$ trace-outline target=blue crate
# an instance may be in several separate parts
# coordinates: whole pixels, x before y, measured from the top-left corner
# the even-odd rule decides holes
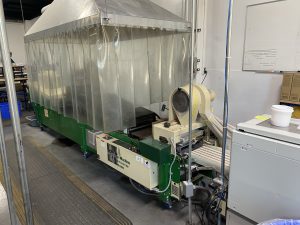
[[[278,219],[270,221],[269,221],[262,223],[258,224],[261,225],[300,225],[300,220],[285,220]]]
[[[2,102],[4,103],[0,103],[0,107],[1,115],[3,120],[7,120],[11,119],[9,107],[9,103],[7,102]],[[21,105],[20,101],[17,102],[18,106],[19,116],[21,116]]]

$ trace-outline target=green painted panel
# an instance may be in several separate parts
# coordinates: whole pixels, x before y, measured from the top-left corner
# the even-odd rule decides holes
[[[174,157],[171,153],[171,147],[169,144],[165,144],[151,138],[148,138],[140,141],[133,139],[129,137],[120,131],[108,133],[113,137],[137,147],[141,155],[157,163],[159,167],[159,190],[164,190],[167,186],[169,182],[169,176],[170,166]],[[86,130],[91,128],[84,124],[78,123],[75,119],[64,116],[54,111],[43,107],[38,104],[33,103],[33,107],[39,123],[52,129],[58,133],[72,140],[81,146],[81,149],[85,152],[96,152],[96,150],[91,148],[87,146],[86,141]],[[178,156],[172,168],[172,181],[179,183],[180,181],[180,162]],[[171,187],[165,192],[160,194],[160,199],[165,202],[169,201],[171,196]]]
[[[96,152],[95,150],[88,147],[86,141],[86,130],[91,128],[90,127],[84,124],[78,123],[75,119],[63,116],[63,115],[56,112],[52,110],[44,108],[45,107],[33,103],[33,107],[39,123],[45,126],[70,139],[81,146],[82,151],[89,151]]]

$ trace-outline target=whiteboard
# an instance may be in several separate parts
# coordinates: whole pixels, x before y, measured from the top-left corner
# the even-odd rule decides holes
[[[265,3],[247,6],[246,26],[245,35],[243,70],[256,71],[300,71],[300,0],[278,0]]]

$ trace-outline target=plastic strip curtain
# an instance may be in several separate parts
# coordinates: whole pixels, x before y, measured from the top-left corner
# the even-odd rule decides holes
[[[139,106],[146,106],[168,100],[170,92],[188,82],[189,66],[189,52],[190,34],[159,30],[122,27],[102,26],[98,24],[81,28],[77,28],[70,31],[45,37],[39,40],[31,40],[26,43],[26,48],[30,79],[30,90],[32,101],[58,112],[65,116],[75,118],[78,122],[87,124],[95,129],[109,131],[124,129],[135,125],[135,108]]]

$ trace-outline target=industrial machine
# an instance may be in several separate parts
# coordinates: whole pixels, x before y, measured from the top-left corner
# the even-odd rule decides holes
[[[155,195],[169,208],[172,204],[172,200],[180,200],[184,201],[195,193],[193,200],[201,209],[201,214],[214,212],[218,215],[220,203],[219,199],[223,198],[225,190],[219,190],[222,184],[218,178],[221,164],[222,122],[212,114],[211,103],[216,95],[201,85],[193,85],[192,120],[192,182],[187,183],[189,154],[187,154],[189,141],[188,129],[189,107],[190,100],[188,82],[191,58],[190,54],[191,24],[148,0],[128,0],[116,1],[94,0],[55,0],[27,32],[25,38],[28,62],[30,93],[33,107],[38,121],[42,127],[48,127],[80,145],[85,157],[90,153],[98,153],[99,160],[127,176],[134,187],[144,193]],[[168,118],[163,118],[148,109],[154,104],[159,104],[168,100]],[[226,172],[228,173],[230,154],[226,152]]]
[[[247,122],[238,124],[237,130],[233,132],[229,185],[227,225],[232,225],[236,224],[243,225],[255,224],[277,218],[283,218],[295,219],[299,218],[300,204],[299,190],[300,184],[299,178],[300,164],[300,131],[296,122],[292,121],[289,127],[283,128],[273,126],[270,121],[270,116],[263,115]]]
[[[167,120],[158,119],[153,122],[153,116],[148,115],[148,119],[135,128],[122,131],[103,133],[96,135],[97,142],[96,146],[100,161],[101,161],[122,173],[138,184],[143,190],[153,194],[157,194],[164,203],[170,207],[172,198],[179,200],[184,199],[188,191],[184,182],[187,178],[188,140],[189,87],[185,86],[176,90],[170,95],[169,106],[169,116]],[[221,125],[211,112],[211,102],[214,98],[214,93],[210,91],[204,86],[198,85],[193,85],[193,122],[192,137],[193,149],[192,156],[194,161],[193,166],[193,181],[195,186],[203,186],[205,179],[207,185],[214,183],[213,179],[217,177],[219,170],[221,155],[221,149],[217,147],[220,140],[219,132]],[[228,167],[229,161],[229,152],[225,162]],[[135,132],[128,132],[131,130]]]

